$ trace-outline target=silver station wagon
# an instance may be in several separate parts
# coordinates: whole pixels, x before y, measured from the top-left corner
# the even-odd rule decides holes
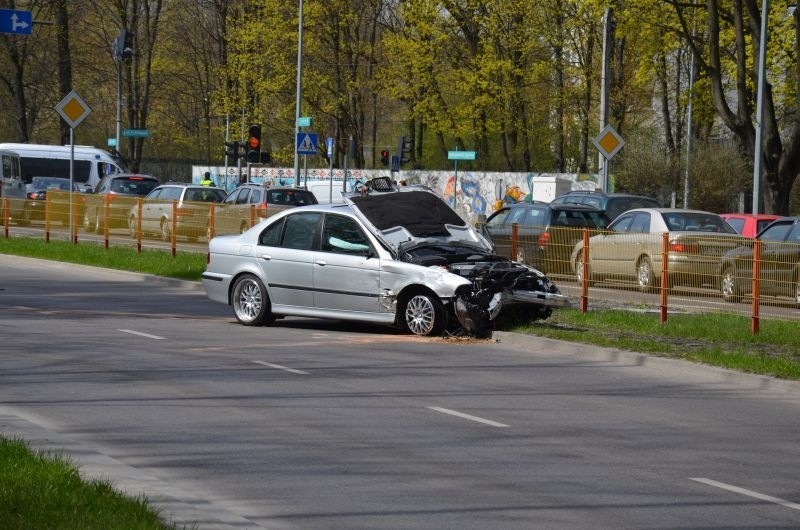
[[[570,306],[570,301],[542,272],[491,253],[491,245],[434,193],[421,187],[391,188],[348,195],[343,204],[298,207],[267,218],[242,234],[214,237],[209,244],[209,261],[201,281],[210,299],[232,306],[237,320],[244,325],[268,325],[282,315],[360,321],[392,325],[416,335],[435,335],[446,333],[490,338],[496,317],[510,314],[528,319],[549,318],[554,307]]]

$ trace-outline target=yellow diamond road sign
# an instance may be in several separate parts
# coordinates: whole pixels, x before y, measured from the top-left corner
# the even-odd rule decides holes
[[[594,145],[607,160],[613,158],[617,153],[626,143],[611,125],[607,125],[593,141]]]
[[[91,113],[91,109],[79,95],[73,90],[56,105],[55,109],[61,116],[64,120],[71,128],[75,128]]]

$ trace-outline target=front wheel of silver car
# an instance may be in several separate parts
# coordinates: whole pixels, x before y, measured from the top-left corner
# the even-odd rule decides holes
[[[727,302],[737,302],[741,300],[741,294],[737,285],[736,278],[736,270],[732,267],[726,267],[722,273],[720,280],[720,289],[723,299]]]
[[[440,300],[435,295],[424,293],[413,294],[400,308],[400,325],[404,330],[416,335],[425,336],[440,335],[444,330],[446,326],[446,317],[444,307]]]
[[[247,274],[238,278],[234,284],[232,294],[232,304],[236,318],[242,324],[246,326],[257,326],[269,324],[274,321],[274,317],[271,312],[271,304],[264,285],[262,281],[254,275]]]

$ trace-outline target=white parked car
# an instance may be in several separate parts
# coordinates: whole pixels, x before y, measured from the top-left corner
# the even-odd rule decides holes
[[[209,261],[201,281],[210,299],[233,306],[235,317],[244,325],[270,324],[278,316],[300,316],[392,324],[416,335],[437,335],[447,331],[484,337],[492,336],[493,320],[501,313],[521,312],[529,319],[547,318],[554,309],[571,303],[542,272],[491,253],[491,245],[433,192],[415,187],[348,195],[344,204],[306,206],[284,211],[268,218],[241,234],[215,237],[209,244]]]

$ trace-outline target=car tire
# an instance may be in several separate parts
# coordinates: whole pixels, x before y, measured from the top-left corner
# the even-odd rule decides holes
[[[580,251],[577,256],[574,265],[575,276],[578,284],[582,286],[583,278],[583,253],[584,252]],[[587,285],[591,286],[594,284],[590,270],[587,276]]]
[[[656,279],[651,260],[645,256],[639,262],[637,266],[637,281],[640,291],[644,293],[651,293],[657,290],[659,286],[659,283]]]
[[[91,220],[91,216],[89,211],[87,207],[84,213],[83,218],[83,229],[88,232],[91,231],[92,225]]]
[[[93,231],[96,233],[103,233],[103,227],[101,219],[101,216],[99,211],[97,211],[95,217],[94,227]]]
[[[795,288],[795,292],[794,296],[795,300],[795,304],[797,308],[800,308],[800,273],[796,271],[795,276],[794,282]]]
[[[439,298],[432,294],[420,292],[411,295],[400,304],[398,316],[398,320],[403,331],[420,336],[437,336],[442,334],[447,324],[445,309]]]
[[[171,242],[172,235],[171,232],[171,224],[168,219],[162,219],[161,223],[160,228],[161,237],[164,242]]]
[[[525,258],[525,252],[523,248],[519,247],[518,247],[515,259],[515,261],[521,264],[525,264],[526,263]]]
[[[725,302],[731,302],[729,303],[739,302],[742,298],[741,290],[739,288],[736,281],[737,273],[735,268],[731,266],[727,266],[722,272],[720,279],[720,291]]]
[[[257,277],[251,274],[245,274],[237,278],[233,286],[231,300],[235,316],[242,325],[249,326],[258,326],[271,324],[275,319],[271,312],[271,304],[263,282]]]
[[[130,237],[135,239],[136,237],[136,224],[137,224],[135,216],[131,216],[129,219],[129,223],[128,224]]]

